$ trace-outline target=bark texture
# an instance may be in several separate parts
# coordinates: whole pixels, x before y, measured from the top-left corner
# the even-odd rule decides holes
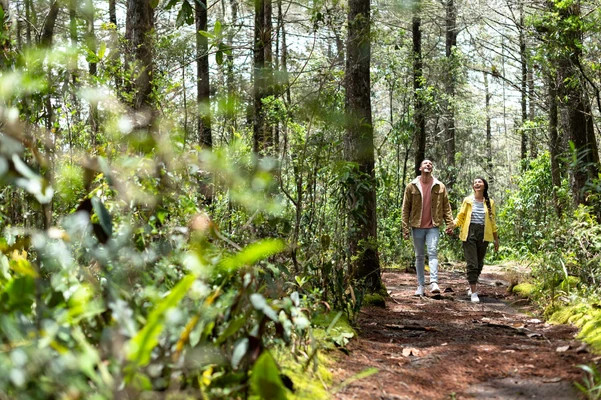
[[[382,288],[377,242],[376,195],[375,183],[373,130],[371,108],[370,61],[370,0],[349,0],[346,72],[346,101],[347,131],[345,139],[345,147],[346,159],[357,166],[356,174],[349,186],[349,244],[353,274],[356,279],[363,281],[369,291],[376,291]]]

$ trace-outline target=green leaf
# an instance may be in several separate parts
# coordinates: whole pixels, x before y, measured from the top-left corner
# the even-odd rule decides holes
[[[223,57],[223,52],[220,50],[218,50],[215,55],[216,59],[216,60],[217,65],[222,65],[223,63],[224,58]]]
[[[101,227],[108,237],[112,236],[112,222],[111,217],[108,211],[105,207],[101,200],[94,195],[91,200],[94,212],[98,218]]]
[[[251,294],[250,299],[251,303],[255,309],[260,311],[268,317],[274,321],[278,321],[278,317],[276,313],[267,302],[262,295],[258,293],[253,293],[255,294]]]
[[[287,400],[287,389],[284,385],[280,377],[280,372],[275,361],[269,352],[265,351],[261,355],[253,367],[250,379],[250,384],[252,393],[258,395],[261,399],[268,400]]]
[[[192,8],[188,1],[184,0],[184,1],[176,19],[176,26],[180,27],[185,24],[190,25],[194,23],[194,13]]]
[[[284,249],[284,242],[277,239],[265,239],[251,244],[243,249],[238,253],[230,257],[226,258],[221,262],[221,266],[228,270],[232,271],[247,265],[252,265],[261,260],[271,256],[280,252]]]
[[[150,5],[153,9],[157,8],[159,4],[159,0],[150,0]]]
[[[380,371],[376,368],[368,368],[364,370],[355,375],[348,378],[342,382],[339,386],[334,389],[334,393],[338,392],[338,391],[352,383],[358,380],[366,378],[379,372]]]
[[[7,285],[0,299],[0,303],[2,304],[2,309],[9,311],[13,311],[18,310],[26,314],[31,313],[31,307],[35,299],[35,290],[34,279],[28,275],[11,280]]]
[[[220,21],[218,20],[215,22],[214,31],[215,36],[219,36],[221,34],[222,30],[222,25]]]
[[[231,360],[232,368],[237,369],[239,366],[243,358],[246,354],[248,350],[249,346],[249,338],[241,338],[236,344],[232,353],[232,358]]]
[[[98,50],[98,52],[97,56],[100,61],[104,56],[106,52],[107,47],[106,42],[101,42],[100,47]]]
[[[128,359],[138,366],[145,366],[150,360],[152,350],[157,345],[159,336],[163,328],[163,320],[165,315],[168,310],[176,306],[186,294],[192,285],[196,278],[192,275],[187,275],[172,289],[168,296],[163,299],[150,314],[146,324],[129,343],[129,350]]]
[[[206,31],[200,30],[199,29],[198,34],[205,37],[209,39],[215,39],[215,36],[211,33]]]
[[[219,345],[226,341],[229,337],[233,335],[239,330],[243,327],[246,321],[246,317],[243,315],[239,315],[237,318],[230,322],[230,323],[227,327],[220,335],[214,344]]]
[[[167,10],[172,8],[179,0],[171,0],[165,5],[165,9]]]

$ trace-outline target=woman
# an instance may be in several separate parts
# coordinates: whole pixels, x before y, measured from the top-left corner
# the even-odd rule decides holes
[[[471,301],[475,303],[479,302],[476,286],[479,277],[483,267],[483,263],[489,242],[494,241],[494,249],[498,252],[499,244],[495,214],[494,201],[488,197],[488,183],[484,178],[476,177],[473,182],[473,188],[474,194],[464,199],[460,210],[454,222],[455,226],[460,227],[460,238],[463,242],[464,253],[467,264],[467,277],[470,288],[467,294],[471,296]]]

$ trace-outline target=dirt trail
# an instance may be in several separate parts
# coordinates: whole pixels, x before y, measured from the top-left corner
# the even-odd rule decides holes
[[[359,338],[349,344],[350,355],[341,355],[334,374],[341,381],[369,367],[376,367],[380,372],[367,378],[353,382],[335,394],[335,399],[517,399],[577,399],[579,395],[571,383],[583,375],[576,365],[590,362],[593,357],[582,344],[574,339],[575,329],[564,325],[549,325],[530,315],[524,306],[517,311],[516,303],[524,303],[507,293],[507,284],[500,275],[491,272],[486,266],[479,287],[481,303],[475,304],[470,302],[466,292],[467,286],[463,274],[458,272],[441,272],[439,280],[443,294],[435,296],[428,294],[422,298],[413,296],[416,282],[415,274],[400,272],[385,272],[383,278],[391,296],[385,308],[365,307],[359,316]]]

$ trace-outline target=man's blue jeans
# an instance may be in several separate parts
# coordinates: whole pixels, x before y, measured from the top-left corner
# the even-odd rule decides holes
[[[438,227],[434,227],[432,228],[412,228],[412,236],[416,259],[415,265],[418,279],[418,285],[423,286],[425,285],[424,269],[425,263],[425,248],[427,247],[429,261],[430,277],[430,283],[438,282],[438,263],[437,254],[440,231]]]

